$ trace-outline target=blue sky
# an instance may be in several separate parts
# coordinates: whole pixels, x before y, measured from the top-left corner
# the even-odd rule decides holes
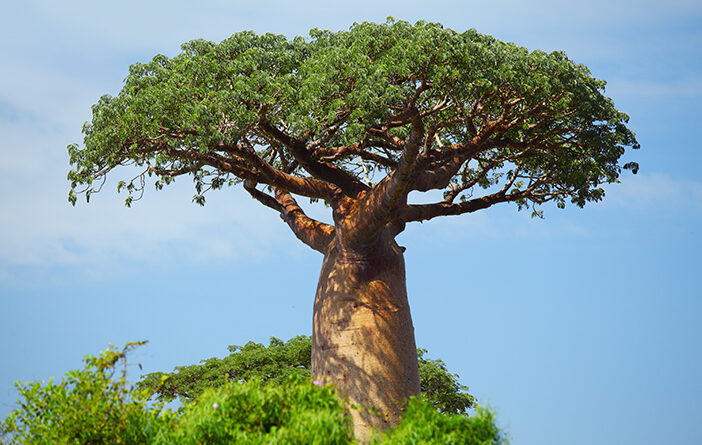
[[[544,207],[546,220],[534,220],[507,204],[470,215],[410,226],[398,241],[406,247],[408,286],[418,344],[444,360],[481,403],[493,406],[514,444],[697,444],[702,442],[702,288],[700,284],[702,240],[702,145],[698,136],[702,112],[702,7],[698,1],[492,1],[391,2],[378,0],[346,2],[127,1],[115,2],[3,2],[0,6],[0,359],[0,418],[9,413],[16,397],[12,381],[47,379],[79,366],[83,355],[134,339],[151,341],[133,356],[147,373],[226,354],[227,345],[310,333],[313,297],[322,257],[297,241],[273,212],[256,204],[239,188],[211,194],[204,209],[191,203],[192,186],[185,177],[167,190],[149,193],[129,210],[111,183],[87,204],[68,205],[66,144],[81,141],[80,128],[100,94],[118,92],[130,64],[159,54],[176,55],[182,42],[196,38],[218,41],[241,29],[304,36],[310,28],[346,29],[355,21],[385,21],[387,15],[410,21],[437,21],[460,32],[469,28],[534,49],[561,50],[608,82],[607,93],[627,113],[643,149],[625,156],[642,164],[639,175],[624,174],[621,183],[607,188],[606,200],[583,209]],[[323,210],[311,210],[326,220]]]

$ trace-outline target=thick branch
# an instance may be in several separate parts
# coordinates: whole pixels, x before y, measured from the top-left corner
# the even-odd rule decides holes
[[[195,163],[195,164],[177,169],[166,169],[162,168],[152,167],[151,170],[158,175],[163,176],[167,176],[174,177],[195,172],[199,170],[204,164],[200,162]]]
[[[354,228],[352,235],[355,242],[363,243],[372,238],[382,226],[388,223],[399,206],[405,203],[409,184],[411,180],[419,150],[424,140],[425,133],[423,123],[416,108],[413,109],[412,128],[404,144],[404,148],[396,169],[387,176],[368,194],[357,204],[359,211],[355,212],[356,217],[351,218],[350,225]]]
[[[538,193],[538,188],[547,183],[550,176],[554,173],[555,169],[544,173],[533,180],[525,190],[513,189],[511,193],[507,193],[520,176],[520,166],[516,166],[504,186],[498,191],[492,194],[458,203],[453,203],[448,200],[438,203],[422,205],[406,205],[400,217],[401,221],[405,222],[429,220],[438,216],[460,215],[466,213],[471,213],[491,206],[498,203],[516,201],[524,199],[530,199],[541,204],[569,192],[560,190]]]
[[[299,177],[277,169],[259,157],[251,144],[245,141],[234,145],[220,143],[210,146],[210,151],[204,152],[186,149],[179,149],[162,142],[143,147],[139,151],[142,155],[163,151],[176,160],[188,160],[194,165],[176,169],[172,169],[161,167],[153,167],[154,172],[163,176],[177,176],[195,171],[205,165],[213,167],[223,172],[230,173],[242,179],[270,185],[298,195],[319,199],[330,200],[340,192],[336,185],[314,178]]]
[[[252,197],[266,206],[279,212],[282,219],[286,222],[297,238],[310,247],[324,254],[328,246],[334,236],[334,227],[320,222],[308,217],[299,206],[291,194],[280,189],[274,187],[275,197],[271,196],[266,193],[256,189],[256,184],[252,181],[245,181],[244,188],[250,193]]]
[[[333,185],[326,182],[313,178],[298,177],[276,169],[258,156],[253,149],[239,144],[232,146],[224,144],[220,144],[217,148],[224,149],[232,153],[241,158],[257,170],[257,174],[254,178],[249,175],[241,175],[238,171],[227,170],[227,159],[212,153],[201,155],[206,158],[208,156],[217,158],[221,158],[219,164],[223,167],[217,167],[230,172],[245,179],[252,179],[258,182],[267,184],[300,195],[315,198],[330,200],[337,192],[337,188]]]
[[[352,175],[330,164],[315,160],[311,155],[304,142],[288,135],[273,125],[267,120],[262,117],[258,126],[263,130],[265,134],[286,146],[290,151],[301,167],[314,177],[331,183],[337,186],[346,194],[350,196],[355,197],[362,192],[368,190],[368,187]]]
[[[470,213],[487,208],[497,203],[504,202],[515,201],[524,198],[525,194],[521,192],[506,194],[501,191],[496,193],[482,197],[458,203],[448,203],[444,202],[438,203],[418,205],[408,205],[404,208],[400,217],[403,222],[422,221],[429,220],[439,216],[458,215],[466,213]]]
[[[334,237],[334,227],[320,222],[308,217],[299,206],[291,194],[279,189],[275,189],[276,200],[283,206],[284,211],[283,215],[285,220],[298,239],[312,248],[322,253],[326,253],[327,247]]]
[[[238,159],[230,159],[213,152],[203,153],[190,150],[180,150],[164,143],[158,148],[164,151],[173,158],[181,160],[183,159],[191,161],[195,164],[202,166],[207,165],[215,168],[223,172],[231,173],[243,179],[250,179],[259,182],[268,182],[256,171]],[[171,170],[160,168],[159,174],[163,175],[176,176],[182,173],[178,170]]]
[[[423,170],[412,179],[411,190],[426,191],[434,189],[441,189],[448,186],[452,177],[457,174],[463,164],[476,154],[486,149],[489,145],[488,138],[494,133],[501,123],[500,119],[494,121],[490,121],[477,135],[470,140],[462,143],[447,147],[443,147],[439,155],[439,164],[434,168]],[[419,163],[420,168],[425,166],[432,162],[432,155],[422,156],[422,158]]]
[[[255,199],[264,205],[272,209],[277,211],[282,214],[284,210],[281,204],[274,198],[266,193],[261,191],[256,188],[256,182],[247,179],[244,183],[244,187],[247,192]]]

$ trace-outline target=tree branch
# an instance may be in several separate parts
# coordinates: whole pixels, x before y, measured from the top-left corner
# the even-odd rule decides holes
[[[240,175],[236,172],[231,172],[245,179],[251,179],[256,182],[263,183],[300,195],[320,199],[331,200],[338,191],[336,186],[315,178],[305,178],[292,175],[279,170],[273,167],[257,155],[253,148],[240,144],[233,146],[225,144],[220,144],[217,148],[222,148],[230,151],[250,164],[254,168],[258,170],[258,174],[254,177]],[[217,156],[216,154],[208,153],[202,156]],[[220,162],[225,167],[226,158]]]
[[[388,223],[399,206],[405,202],[409,185],[411,180],[419,150],[423,143],[425,133],[423,123],[416,108],[407,112],[413,112],[411,119],[412,127],[405,143],[403,151],[396,168],[389,174],[369,193],[355,205],[360,210],[355,213],[355,217],[350,219],[349,225],[354,228],[352,234],[355,242],[363,243],[373,237],[381,227]]]
[[[364,150],[361,143],[351,145],[338,147],[328,147],[320,148],[314,151],[313,156],[316,158],[331,161],[336,160],[344,156],[356,156],[364,160],[370,161],[380,165],[393,168],[397,166],[396,162],[382,155]]]
[[[334,227],[320,222],[308,217],[300,207],[290,193],[284,191],[278,188],[274,188],[275,197],[257,189],[255,182],[248,180],[244,182],[244,187],[252,197],[266,206],[279,212],[282,219],[286,222],[297,238],[310,247],[324,254],[329,244],[334,236]]]
[[[439,216],[458,215],[466,213],[470,213],[487,208],[497,203],[504,202],[515,201],[525,197],[527,193],[521,192],[506,194],[501,190],[500,192],[458,203],[449,203],[443,202],[430,204],[416,205],[407,205],[401,213],[400,218],[403,222],[422,221],[429,220]]]
[[[358,180],[352,175],[330,164],[316,161],[311,155],[304,142],[288,135],[273,125],[261,115],[259,122],[259,127],[265,134],[286,146],[302,168],[315,178],[332,183],[340,188],[342,192],[352,197],[357,197],[360,193],[369,189],[365,184]]]
[[[496,120],[488,122],[486,126],[474,137],[470,140],[462,143],[443,148],[438,154],[438,165],[434,168],[430,169],[426,169],[416,174],[412,181],[411,189],[419,191],[428,191],[434,189],[441,189],[448,186],[452,177],[457,174],[463,164],[473,156],[478,153],[486,149],[489,137],[494,133],[501,123],[501,117]],[[427,153],[418,163],[419,167],[423,168],[429,165],[433,162],[431,154]]]
[[[264,205],[274,210],[278,211],[282,215],[284,211],[283,206],[273,197],[264,192],[261,191],[256,188],[257,183],[251,180],[246,180],[243,185],[245,190],[255,199]]]
[[[291,194],[276,188],[275,191],[276,200],[280,203],[284,210],[282,214],[285,220],[298,239],[313,249],[325,254],[328,246],[333,239],[335,230],[333,226],[322,223],[307,216],[297,203]]]

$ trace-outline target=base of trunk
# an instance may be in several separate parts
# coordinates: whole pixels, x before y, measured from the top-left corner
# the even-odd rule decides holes
[[[406,399],[419,392],[418,362],[412,322],[407,299],[403,253],[394,241],[380,241],[362,253],[343,251],[334,241],[325,257],[315,300],[312,342],[312,375],[315,380],[335,385],[350,402],[350,411],[356,438],[363,442],[369,437],[370,429],[381,430],[396,425],[401,417]]]

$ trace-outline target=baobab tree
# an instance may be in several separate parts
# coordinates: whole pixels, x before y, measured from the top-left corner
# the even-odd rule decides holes
[[[187,42],[175,58],[158,55],[150,62],[133,64],[118,96],[103,96],[93,107],[92,121],[84,125],[84,145],[69,145],[71,191],[68,199],[74,203],[79,192],[89,196],[99,190],[107,175],[121,165],[139,169],[135,178],[119,181],[116,189],[128,191],[127,206],[140,197],[149,176],[158,190],[183,174],[192,176],[195,186],[194,201],[203,205],[206,191],[240,184],[256,200],[279,214],[300,241],[325,256],[313,306],[312,373],[315,380],[332,383],[353,403],[352,416],[357,437],[366,437],[368,427],[381,428],[399,421],[403,400],[419,391],[416,347],[407,296],[403,250],[394,239],[408,224],[444,216],[471,213],[501,203],[514,203],[517,208],[540,212],[540,205],[551,201],[561,208],[570,202],[578,206],[603,198],[602,184],[617,182],[623,169],[638,170],[637,163],[619,164],[625,149],[639,147],[623,113],[603,94],[605,82],[593,78],[586,67],[570,61],[563,52],[532,51],[470,30],[459,34],[436,23],[389,21],[383,24],[361,23],[339,33],[312,29],[309,38],[239,32],[218,44],[202,40]],[[331,209],[333,225],[311,219],[297,202],[300,197],[323,202]],[[436,202],[408,203],[409,193],[432,191]]]

